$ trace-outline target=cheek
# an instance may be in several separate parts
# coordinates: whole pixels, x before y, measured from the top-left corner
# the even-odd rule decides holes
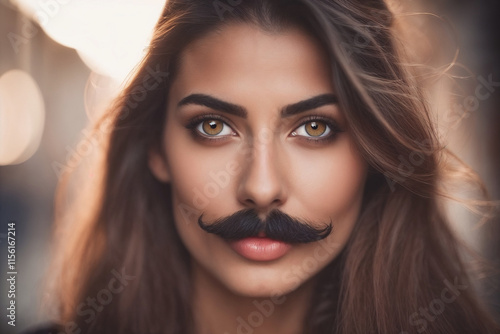
[[[235,156],[235,149],[231,147],[224,148],[216,147],[208,148],[196,142],[191,136],[187,130],[177,126],[172,126],[170,129],[167,125],[167,135],[165,139],[166,154],[168,162],[170,176],[172,181],[173,198],[177,205],[181,203],[193,210],[202,211],[206,208],[211,206],[218,205],[228,200],[227,195],[233,182],[234,172],[239,166],[238,162]]]
[[[316,151],[305,158],[301,151],[302,159],[297,159],[302,162],[294,165],[294,173],[296,179],[294,191],[296,203],[299,210],[315,221],[328,223],[328,218],[332,219],[333,229],[332,233],[325,239],[311,244],[300,245],[296,250],[298,255],[293,259],[293,266],[311,275],[315,274],[333,260],[338,255],[345,245],[351,233],[359,215],[367,171],[367,165],[355,147],[351,139],[347,137],[325,150],[324,154],[318,155]],[[288,278],[297,280],[298,274],[287,269],[283,275]]]
[[[295,164],[294,171],[295,178],[294,191],[297,197],[297,202],[308,212],[315,213],[318,217],[329,217],[333,219],[339,219],[357,213],[362,196],[366,175],[367,166],[349,137],[345,136],[319,155],[317,151],[305,157],[303,152],[296,152],[302,157],[293,160],[300,162]]]
[[[182,241],[192,255],[202,262],[210,261],[210,258],[204,259],[205,254],[214,254],[214,246],[218,244],[215,236],[207,234],[198,227],[197,220],[202,213],[209,213],[214,207],[219,208],[216,201],[224,201],[230,183],[228,178],[224,179],[220,176],[230,158],[227,151],[215,149],[211,150],[195,142],[187,130],[178,125],[172,126],[167,125],[165,141],[167,163],[171,180],[173,213],[176,227]]]

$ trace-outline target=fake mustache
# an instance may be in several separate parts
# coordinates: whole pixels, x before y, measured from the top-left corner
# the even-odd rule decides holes
[[[331,221],[322,228],[314,228],[311,223],[294,218],[276,209],[272,210],[264,221],[259,218],[257,212],[253,209],[245,209],[236,212],[229,216],[221,218],[210,224],[205,223],[202,219],[203,214],[199,217],[198,223],[201,228],[208,233],[212,233],[228,240],[239,240],[250,237],[257,237],[263,233],[268,238],[288,243],[308,243],[320,240],[326,238],[331,232],[333,227]]]

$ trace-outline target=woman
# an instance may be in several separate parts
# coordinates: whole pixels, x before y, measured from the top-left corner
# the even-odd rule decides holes
[[[392,15],[383,1],[271,0],[239,1],[169,0],[156,27],[152,43],[138,71],[99,128],[108,130],[101,184],[78,207],[86,212],[74,216],[58,237],[61,242],[56,298],[60,312],[58,332],[74,333],[497,333],[500,329],[474,294],[471,280],[461,258],[459,243],[450,229],[438,200],[446,195],[440,190],[444,175],[456,167],[450,161],[451,153],[440,146],[421,91],[412,73],[402,66],[402,57],[394,42]]]

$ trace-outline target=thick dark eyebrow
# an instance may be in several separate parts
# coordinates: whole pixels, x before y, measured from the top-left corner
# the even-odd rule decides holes
[[[184,105],[193,104],[205,106],[210,108],[216,110],[235,115],[243,118],[247,118],[247,111],[243,107],[227,102],[221,100],[211,96],[203,94],[192,94],[185,97],[179,102],[177,106],[179,107]]]
[[[209,108],[238,116],[243,118],[247,118],[247,112],[244,107],[227,102],[205,94],[192,94],[183,98],[177,105],[179,107],[186,105],[193,104],[205,106]],[[318,108],[325,105],[334,104],[338,104],[338,98],[333,94],[322,94],[296,103],[285,106],[281,111],[281,117],[287,117]]]
[[[325,105],[334,104],[338,104],[338,98],[333,94],[323,94],[289,105],[284,107],[281,112],[282,117],[287,117],[311,110],[321,107]]]

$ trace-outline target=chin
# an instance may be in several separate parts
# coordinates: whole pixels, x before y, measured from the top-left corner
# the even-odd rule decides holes
[[[306,281],[311,277],[304,277],[290,276],[288,268],[273,268],[271,263],[261,267],[251,266],[248,268],[239,268],[217,275],[216,279],[229,290],[234,294],[239,296],[253,298],[270,298],[277,297],[289,294],[303,286]]]
[[[288,285],[284,285],[280,282],[274,282],[260,281],[257,285],[253,284],[237,284],[228,285],[228,287],[234,294],[242,297],[255,298],[273,298],[289,294],[290,293],[297,289],[298,286]]]

